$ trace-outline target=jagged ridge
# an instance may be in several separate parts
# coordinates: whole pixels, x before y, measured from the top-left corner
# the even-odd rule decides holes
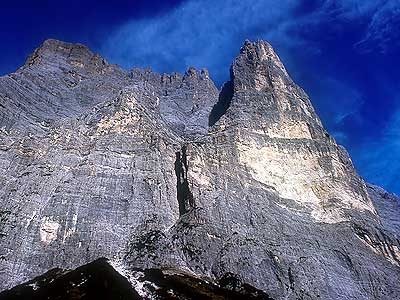
[[[190,69],[184,74],[160,75],[147,70],[136,69],[128,72],[109,64],[83,47],[51,40],[38,49],[22,69],[0,79],[1,114],[0,123],[0,165],[2,169],[0,193],[1,212],[0,243],[0,289],[9,288],[55,267],[71,269],[103,257],[113,258],[127,269],[172,268],[220,282],[227,273],[265,292],[274,299],[392,299],[400,294],[398,281],[400,249],[397,222],[392,220],[398,205],[385,206],[385,194],[366,185],[356,172],[346,152],[326,133],[307,96],[291,79],[272,47],[266,42],[246,42],[232,65],[231,79],[219,94],[206,71]]]

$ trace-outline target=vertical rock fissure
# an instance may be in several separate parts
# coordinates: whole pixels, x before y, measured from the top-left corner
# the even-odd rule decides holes
[[[209,125],[210,127],[214,125],[225,113],[229,107],[231,103],[234,93],[234,86],[233,77],[234,79],[232,68],[231,71],[231,80],[224,83],[224,84],[219,95],[219,97],[218,101],[213,107],[210,113],[209,118]]]
[[[175,172],[177,180],[177,198],[179,206],[179,212],[180,216],[186,213],[191,209],[195,207],[195,204],[192,192],[190,191],[189,184],[187,176],[188,170],[187,156],[186,151],[186,146],[182,146],[181,151],[176,152],[175,168]]]

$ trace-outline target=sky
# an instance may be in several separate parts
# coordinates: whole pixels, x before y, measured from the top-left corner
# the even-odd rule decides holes
[[[82,1],[74,0],[66,1],[39,0],[35,1],[3,1],[0,13],[0,75],[12,72],[22,65],[30,53],[47,38],[55,38],[64,41],[82,43],[103,56],[111,63],[116,63],[127,69],[135,67],[149,67],[160,73],[183,72],[189,67],[206,68],[219,88],[229,77],[229,68],[245,39],[254,40],[263,39],[270,42],[282,60],[291,76],[308,94],[326,129],[348,150],[357,170],[364,179],[400,196],[400,0],[219,0],[164,0]]]

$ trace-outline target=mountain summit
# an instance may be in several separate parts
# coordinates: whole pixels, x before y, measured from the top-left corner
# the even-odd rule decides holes
[[[231,68],[231,79],[218,91],[206,70],[189,69],[185,74],[160,74],[141,69],[127,71],[109,63],[83,46],[48,39],[29,58],[23,67],[12,74],[0,77],[0,290],[7,290],[28,280],[26,284],[0,294],[5,299],[23,299],[23,295],[31,297],[63,297],[57,286],[85,295],[84,287],[100,285],[103,289],[130,290],[125,299],[187,299],[190,288],[197,299],[244,299],[400,299],[399,199],[379,188],[365,183],[356,172],[346,151],[325,130],[305,92],[294,83],[272,46],[265,41],[245,42]]]

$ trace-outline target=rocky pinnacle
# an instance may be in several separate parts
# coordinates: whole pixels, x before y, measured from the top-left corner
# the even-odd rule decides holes
[[[47,39],[16,72],[0,78],[0,291],[11,288],[55,268],[72,269],[106,258],[128,278],[138,270],[162,269],[187,274],[192,281],[220,284],[230,278],[252,286],[268,299],[400,299],[400,265],[399,198],[365,182],[357,173],[346,151],[326,132],[307,95],[292,79],[269,43],[246,41],[231,66],[230,79],[218,91],[206,70],[189,69],[185,74],[160,74],[144,69],[124,70],[108,62],[84,46]]]

